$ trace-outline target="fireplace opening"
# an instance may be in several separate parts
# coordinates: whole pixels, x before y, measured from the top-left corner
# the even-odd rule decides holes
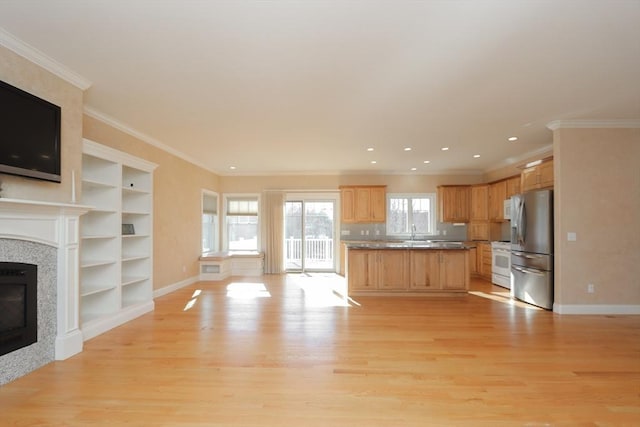
[[[35,343],[37,339],[37,266],[32,264],[0,262],[0,356]]]

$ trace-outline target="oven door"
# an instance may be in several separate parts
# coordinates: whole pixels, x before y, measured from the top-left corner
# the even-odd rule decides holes
[[[508,250],[496,248],[492,248],[492,273],[497,274],[504,277],[510,277],[511,271],[510,272],[511,262],[511,252]]]

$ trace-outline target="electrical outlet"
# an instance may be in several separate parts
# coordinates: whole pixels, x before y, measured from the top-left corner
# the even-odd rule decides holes
[[[593,293],[595,292],[595,288],[594,284],[591,284],[591,283],[587,285],[587,292],[589,293]]]

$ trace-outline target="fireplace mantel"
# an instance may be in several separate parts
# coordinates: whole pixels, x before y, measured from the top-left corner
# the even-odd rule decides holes
[[[57,328],[55,344],[55,360],[64,360],[82,351],[83,339],[79,326],[79,217],[93,208],[83,205],[0,198],[0,238],[30,241],[47,245],[57,248]]]

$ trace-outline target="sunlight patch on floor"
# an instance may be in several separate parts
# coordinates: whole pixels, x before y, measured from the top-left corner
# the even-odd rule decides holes
[[[354,305],[360,305],[346,295],[347,290],[345,277],[332,273],[304,273],[299,275],[291,275],[290,277],[294,278],[294,282],[303,292],[306,307],[348,307]]]
[[[512,298],[510,292],[494,292],[488,293],[480,291],[470,291],[467,293],[477,296],[506,304],[512,306],[520,307],[529,309],[534,310],[542,310],[541,308],[522,302]]]
[[[231,282],[227,287],[227,291],[226,295],[228,298],[243,299],[270,298],[271,294],[266,288],[264,283],[233,282]]]
[[[196,289],[198,290],[195,290],[190,299],[186,304],[183,310],[183,311],[187,311],[193,307],[197,301],[198,298],[202,291],[200,289]]]

